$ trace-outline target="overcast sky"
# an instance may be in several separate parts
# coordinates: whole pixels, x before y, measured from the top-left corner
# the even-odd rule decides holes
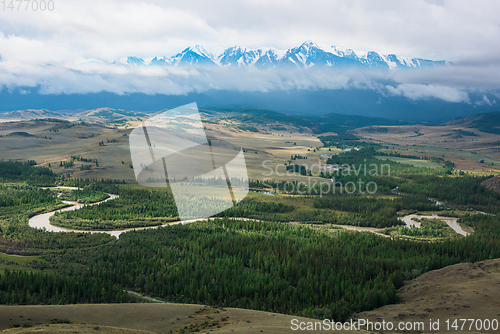
[[[236,45],[252,48],[267,47],[286,49],[296,46],[307,40],[366,52],[372,50],[384,54],[395,53],[401,56],[453,61],[464,68],[448,75],[449,79],[432,76],[432,80],[445,80],[445,83],[430,83],[464,88],[464,79],[471,80],[470,88],[496,88],[500,86],[493,74],[497,75],[500,56],[500,0],[346,0],[341,1],[309,0],[248,0],[244,1],[224,0],[145,1],[91,0],[53,0],[54,11],[25,11],[25,1],[18,12],[16,0],[14,10],[0,8],[0,85],[10,87],[40,84],[48,90],[61,91],[57,86],[72,85],[77,92],[79,83],[102,87],[111,84],[108,79],[113,74],[88,76],[82,80],[64,71],[81,62],[92,59],[107,61],[130,55],[142,57],[155,56],[172,56],[190,45],[199,44],[214,52]],[[425,78],[414,78],[416,84],[425,83]],[[190,84],[189,80],[183,83],[185,91]],[[471,68],[485,77],[475,76]],[[129,88],[135,85],[128,82]],[[141,76],[152,74],[135,74]]]

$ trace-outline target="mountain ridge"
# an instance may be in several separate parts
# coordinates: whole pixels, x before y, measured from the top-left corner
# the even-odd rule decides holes
[[[476,114],[466,117],[455,118],[447,122],[446,125],[457,125],[464,126],[476,129],[483,132],[495,134],[500,134],[500,111],[493,111],[489,112]]]
[[[367,126],[379,126],[404,125],[410,123],[403,121],[398,121],[384,118],[358,115],[351,115],[332,112],[322,116],[302,116],[287,114],[275,111],[263,109],[247,108],[240,109],[209,107],[199,107],[200,112],[208,116],[219,115],[225,114],[230,118],[242,118],[251,125],[268,124],[275,122],[294,126],[298,128],[305,127],[310,129],[313,133],[334,132],[341,132]],[[6,112],[0,112],[0,120],[9,121],[48,120],[46,119],[69,121],[95,121],[112,122],[122,120],[136,120],[140,118],[148,118],[155,114],[167,111],[168,109],[152,112],[133,111],[106,107],[90,109],[77,113],[52,112],[46,109],[35,110],[31,109]]]
[[[373,51],[365,53],[356,52],[351,49],[341,49],[334,46],[321,46],[311,41],[306,41],[299,46],[283,51],[272,48],[264,48],[252,49],[239,46],[229,47],[219,54],[212,54],[199,45],[191,46],[171,57],[163,56],[157,56],[151,57],[151,61],[146,61],[142,58],[131,56],[119,58],[108,65],[139,66],[214,66],[225,68],[234,67],[254,67],[262,69],[273,68],[308,68],[312,67],[367,68],[386,70],[420,68],[426,68],[450,65],[450,62],[443,60],[434,60],[418,58],[402,57],[392,54],[383,55]]]

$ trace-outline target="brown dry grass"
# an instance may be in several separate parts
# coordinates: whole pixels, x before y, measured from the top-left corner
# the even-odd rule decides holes
[[[134,330],[114,327],[106,326],[91,325],[81,324],[47,324],[43,325],[37,325],[32,327],[26,328],[15,328],[2,331],[5,333],[27,334],[36,333],[75,333],[88,334],[92,333],[119,334],[131,334],[136,333],[140,334],[142,333],[146,334],[151,333],[155,333],[148,331],[142,331],[135,329]]]
[[[402,154],[410,155],[442,157],[455,163],[457,169],[470,170],[485,170],[498,172],[500,167],[500,149],[499,147],[500,135],[486,133],[470,128],[455,125],[435,126],[412,125],[410,126],[382,126],[382,128],[387,128],[388,132],[368,132],[369,128],[362,128],[354,130],[355,134],[365,140],[383,144],[390,145],[390,151],[397,151]],[[474,132],[477,136],[463,136],[460,138],[454,130],[461,130]],[[484,159],[484,163],[479,162]],[[421,134],[417,136],[417,132]],[[493,161],[494,165],[490,165]]]
[[[128,137],[123,135],[131,132],[131,126],[127,129],[106,127],[100,124],[92,124],[88,126],[78,124],[67,129],[61,128],[56,132],[50,131],[55,125],[51,123],[28,121],[0,123],[0,132],[2,143],[0,150],[0,156],[4,159],[36,160],[40,166],[48,166],[57,173],[70,173],[73,178],[85,178],[124,179],[128,182],[135,182],[133,171],[129,165],[131,161],[129,149]],[[222,125],[216,124],[208,124],[206,132],[208,136],[219,138],[244,149],[249,178],[262,180],[269,171],[263,167],[263,162],[268,160],[267,166],[282,165],[294,155],[308,156],[308,160],[297,160],[296,163],[318,164],[320,154],[339,151],[332,148],[332,152],[325,149],[313,153],[313,149],[322,145],[315,135],[308,133],[271,131],[251,132],[238,129],[239,123]],[[99,168],[90,163],[82,162],[93,166],[90,171],[79,171],[82,163],[75,161],[74,167],[68,168],[59,167],[59,161],[68,161],[74,155],[99,160]],[[23,137],[18,135],[8,136],[14,132],[25,132],[33,135],[29,137]],[[285,180],[299,179],[304,177],[299,175],[278,177]],[[89,135],[94,132],[94,137],[84,139],[80,138]],[[107,139],[117,139],[116,143],[108,143]],[[99,141],[104,141],[104,146],[99,146]]]
[[[428,272],[406,283],[398,292],[401,298],[401,303],[392,305],[388,305],[372,311],[360,313],[359,318],[367,318],[374,322],[383,320],[396,322],[401,321],[423,321],[427,324],[429,319],[440,320],[443,329],[446,319],[454,320],[463,318],[472,319],[499,319],[500,315],[499,301],[500,297],[500,259],[482,261],[477,263],[463,263]]]
[[[305,318],[259,311],[230,308],[216,308],[198,305],[173,304],[91,304],[89,305],[33,306],[0,306],[0,329],[11,328],[15,323],[20,324],[28,319],[31,323],[36,324],[37,331],[59,333],[71,332],[71,328],[80,333],[128,333],[144,331],[158,333],[177,332],[182,329],[192,329],[196,328],[202,333],[208,332],[227,333],[290,333],[291,319],[297,319],[304,322],[310,322],[315,320]],[[47,327],[48,322],[54,318],[71,320],[71,325],[54,325]],[[23,329],[8,329],[6,333],[30,333],[35,332],[35,328]],[[96,326],[100,326],[99,330],[92,330]]]

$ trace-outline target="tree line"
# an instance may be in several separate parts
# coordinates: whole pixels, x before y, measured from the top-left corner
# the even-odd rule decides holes
[[[56,175],[49,168],[43,167],[31,167],[37,164],[34,160],[30,160],[27,162],[16,162],[12,161],[4,162],[0,162],[0,180],[2,179],[8,181],[17,181],[26,182],[27,184],[39,186],[53,186],[56,180]]]
[[[105,281],[93,278],[87,274],[68,276],[38,272],[33,272],[13,271],[5,270],[4,274],[0,274],[0,304],[15,305],[58,304],[102,303],[115,303],[134,302],[134,298],[131,298],[120,286],[109,281]]]

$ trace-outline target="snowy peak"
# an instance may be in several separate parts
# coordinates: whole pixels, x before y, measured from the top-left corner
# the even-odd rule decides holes
[[[170,58],[165,57],[157,58],[159,57],[154,57],[151,61],[149,65],[162,65],[160,66],[171,65],[172,63],[172,59]]]
[[[204,48],[199,45],[195,45],[197,46],[187,48],[173,57],[171,59],[170,64],[175,66],[179,66],[190,65],[188,66],[196,65],[200,65],[209,66],[216,65],[211,54],[208,53]]]
[[[141,66],[145,65],[143,60],[144,59],[133,56],[128,56],[130,57],[126,57],[118,59],[112,62],[112,64],[119,65]]]
[[[255,66],[261,68],[265,69],[266,68],[272,68],[278,66],[280,63],[280,57],[277,51],[273,49],[269,49],[255,62]]]
[[[261,49],[253,50],[236,46],[226,49],[218,58],[219,62],[221,66],[235,66],[242,67],[252,65],[262,56],[263,52]]]
[[[212,59],[212,55],[206,51],[203,47],[197,44],[193,47],[189,47],[183,51],[186,52],[191,52],[196,54],[200,56],[205,58]]]
[[[305,69],[313,67],[356,68],[368,68],[382,70],[409,69],[414,68],[429,68],[437,66],[445,66],[450,63],[444,61],[436,61],[425,59],[400,57],[394,54],[382,55],[374,51],[370,51],[365,54],[357,53],[351,49],[340,49],[334,46],[321,46],[311,41],[306,41],[299,46],[282,51],[271,48],[267,49],[250,49],[239,46],[230,47],[218,55],[212,54],[199,45],[191,46],[172,57],[161,57],[147,58],[152,60],[146,64],[142,58],[131,56],[115,60],[112,64],[126,66],[188,66],[192,67],[205,66],[236,67],[255,67],[263,69],[272,68],[298,68]]]

